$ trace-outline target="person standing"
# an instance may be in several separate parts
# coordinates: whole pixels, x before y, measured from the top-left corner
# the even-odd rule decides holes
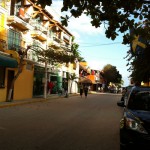
[[[66,80],[65,79],[64,84],[65,96],[65,98],[68,98],[69,94],[68,96],[68,81]]]
[[[88,92],[88,86],[85,85],[84,88],[84,92],[85,98],[87,98]]]
[[[52,94],[52,90],[54,86],[54,83],[51,81],[49,81],[48,84],[48,94]]]
[[[80,95],[82,99],[83,91],[83,84],[81,82],[79,89],[80,87]]]
[[[122,93],[121,101],[124,101],[124,98],[127,91],[127,89],[128,88],[124,87]]]

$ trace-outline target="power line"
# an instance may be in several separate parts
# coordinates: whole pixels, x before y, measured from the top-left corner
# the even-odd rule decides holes
[[[102,44],[96,44],[98,45],[95,44],[87,46],[83,46],[79,45],[81,47],[89,47],[102,46],[108,45],[121,44],[123,42],[116,42],[112,43]]]

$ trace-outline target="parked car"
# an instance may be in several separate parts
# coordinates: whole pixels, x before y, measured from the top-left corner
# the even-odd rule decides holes
[[[132,87],[132,88],[127,99],[125,101],[121,101],[117,103],[118,105],[124,107],[123,111],[123,115],[121,120],[120,123],[120,150],[144,150],[150,150],[150,87]]]
[[[133,86],[134,85],[128,85],[130,86],[123,87],[122,90],[122,94],[121,98],[117,103],[119,106],[121,104],[122,106],[122,104],[128,97],[131,90]]]

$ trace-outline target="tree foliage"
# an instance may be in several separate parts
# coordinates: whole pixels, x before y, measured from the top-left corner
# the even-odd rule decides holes
[[[78,51],[79,45],[77,43],[73,43],[72,46],[71,50],[73,54],[73,56],[77,58],[79,62],[84,62],[85,61],[83,57],[82,58],[79,50]]]
[[[130,42],[129,34],[126,32],[130,29],[135,28],[139,34],[140,31],[142,34],[146,33],[144,28],[142,28],[142,26],[138,24],[137,20],[141,20],[143,22],[150,20],[149,9],[150,9],[150,5],[149,0],[125,0],[127,1],[121,0],[111,0],[113,1],[107,0],[95,0],[91,2],[91,0],[63,0],[63,5],[61,10],[62,12],[69,11],[71,16],[67,15],[60,18],[62,18],[62,23],[67,26],[69,18],[73,16],[74,17],[76,18],[84,14],[90,17],[92,26],[99,27],[103,24],[104,24],[106,31],[105,33],[107,38],[111,38],[113,40],[118,36],[118,32],[122,33],[124,34],[123,39],[123,41],[125,44]],[[37,0],[36,3],[42,5],[42,7],[45,7],[45,5],[52,5],[50,4],[54,2],[54,0]],[[31,0],[34,1],[35,3],[35,0]]]
[[[70,17],[74,17],[77,18],[84,14],[90,17],[91,19],[91,25],[97,28],[101,26],[102,25],[104,25],[105,29],[105,33],[106,37],[111,39],[114,40],[121,32],[123,35],[123,44],[131,44],[135,36],[131,36],[129,32],[130,29],[134,29],[134,35],[140,35],[146,41],[148,41],[146,46],[149,47],[150,43],[149,44],[150,39],[150,1],[148,0],[125,0],[127,1],[121,0],[95,0],[91,2],[91,0],[63,0],[63,5],[61,11],[64,12],[70,12],[69,15],[63,16],[61,17],[62,21],[62,24],[67,26]],[[129,63],[126,65],[130,66],[129,70],[132,71],[131,77],[133,77],[136,79],[142,80],[146,80],[147,76],[147,74],[150,78],[149,71],[150,73],[149,68],[148,66],[150,54],[148,53],[148,47],[147,49],[146,48],[141,56],[137,56],[133,55],[132,50],[128,51],[128,58],[127,56]],[[50,4],[54,2],[54,0],[37,0],[36,3],[41,4],[43,8],[47,5],[52,5]]]
[[[142,53],[138,54],[140,55],[134,56],[130,53],[132,52],[128,52],[129,54],[128,56],[127,54],[128,62],[127,66],[129,67],[128,69],[131,73],[130,77],[135,81],[139,81],[139,82],[143,81],[145,82],[149,82],[150,74],[150,64],[149,66],[150,62],[150,45],[148,45],[147,48],[143,49]]]
[[[46,59],[49,63],[66,63],[70,62],[73,63],[76,57],[72,54],[74,53],[63,51],[59,51],[58,49],[54,49],[50,47],[49,48],[45,50],[40,47],[33,46],[32,49],[36,54],[38,58],[39,61],[44,62],[45,62]]]
[[[122,81],[122,77],[119,72],[120,71],[117,71],[116,67],[109,64],[107,64],[107,65],[103,67],[103,76],[107,82],[108,85],[110,82],[115,83],[121,83]]]

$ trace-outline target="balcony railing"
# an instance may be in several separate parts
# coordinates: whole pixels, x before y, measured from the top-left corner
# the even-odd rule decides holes
[[[40,24],[33,24],[33,25],[37,31],[38,30],[39,30],[45,34],[47,34],[48,29]]]
[[[38,30],[47,35],[48,28],[42,25],[41,23],[34,19],[32,19],[28,22],[31,24],[32,24],[32,25],[36,31],[37,30]]]
[[[23,31],[28,30],[32,30],[33,28],[31,25],[23,20],[16,16],[8,16],[7,23],[9,26],[12,26],[19,29]]]
[[[13,44],[8,44],[8,49],[10,50],[14,50],[18,52],[19,51],[25,51],[26,49],[26,48],[19,46],[21,45]]]
[[[63,42],[61,39],[55,36],[53,37],[53,41],[57,42],[58,44],[62,44]]]
[[[38,30],[33,30],[32,32],[31,30],[31,35],[32,37],[41,41],[46,41],[47,39],[47,35],[46,35],[40,31]]]
[[[29,23],[29,19],[30,19],[29,15],[26,13],[25,12],[23,8],[17,8],[15,14],[13,15],[8,16],[7,20],[7,24],[10,26],[12,26],[19,29],[24,31],[27,30],[33,30],[33,26]]]

